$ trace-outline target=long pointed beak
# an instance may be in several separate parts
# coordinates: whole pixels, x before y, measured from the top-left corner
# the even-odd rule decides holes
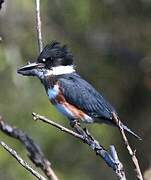
[[[34,75],[34,70],[35,70],[39,68],[43,68],[44,66],[44,64],[42,63],[33,62],[35,63],[31,63],[24,66],[18,69],[17,68],[17,73],[28,76],[33,75]]]
[[[38,65],[38,63],[34,62],[35,63],[31,63],[22,67],[17,70],[18,73],[22,73],[24,71],[30,70],[36,68]]]

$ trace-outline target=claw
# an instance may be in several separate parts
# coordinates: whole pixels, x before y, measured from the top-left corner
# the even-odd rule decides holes
[[[70,125],[73,129],[75,126],[76,125],[78,125],[78,121],[74,119],[75,120],[70,120]]]

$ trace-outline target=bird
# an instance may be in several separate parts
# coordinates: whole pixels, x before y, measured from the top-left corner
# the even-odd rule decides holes
[[[77,73],[73,55],[66,45],[62,45],[56,41],[52,41],[44,47],[42,51],[34,62],[29,62],[28,64],[18,68],[17,72],[22,75],[27,76],[34,76],[38,78],[44,86],[45,90],[50,102],[54,105],[56,109],[66,117],[68,118],[71,124],[75,121],[81,123],[103,123],[111,125],[117,127],[117,124],[115,122],[115,117],[120,118],[114,107],[94,88],[89,82],[85,80]],[[135,137],[141,140],[139,136],[122,123],[121,124],[124,130]]]

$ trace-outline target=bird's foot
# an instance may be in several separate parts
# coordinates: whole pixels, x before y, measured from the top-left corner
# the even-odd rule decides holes
[[[83,132],[84,131],[86,135],[85,136],[89,137],[93,142],[94,140],[94,139],[89,132],[87,128],[83,128]]]
[[[77,120],[70,120],[70,126],[75,129],[75,131],[79,134],[83,136],[84,141],[86,140],[84,139],[88,136],[87,135],[84,129],[82,129],[82,128],[79,121]]]
[[[70,120],[70,125],[73,129],[76,125],[80,126],[80,125],[79,121],[75,120]]]

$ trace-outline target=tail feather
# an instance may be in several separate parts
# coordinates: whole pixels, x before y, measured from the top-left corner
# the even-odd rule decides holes
[[[132,135],[140,140],[142,140],[142,138],[135,133],[126,126],[124,125],[122,125],[125,131]]]
[[[127,132],[140,140],[142,140],[143,139],[131,130],[121,122],[116,112],[113,112],[112,115],[113,115],[113,120],[115,120],[116,122],[120,122],[120,125],[122,125],[123,128]],[[114,122],[114,121],[113,121]],[[117,124],[117,123],[116,124]],[[117,126],[117,125],[116,126]]]

